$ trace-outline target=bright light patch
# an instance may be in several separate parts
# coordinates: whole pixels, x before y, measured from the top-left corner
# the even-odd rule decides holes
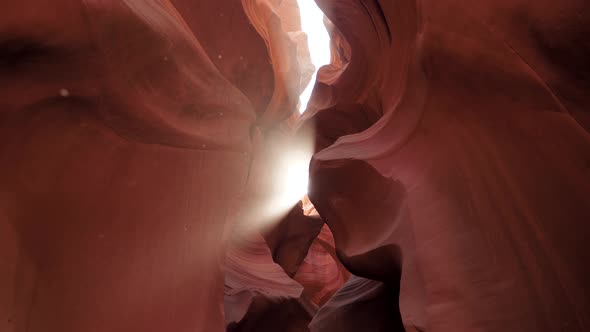
[[[322,66],[330,63],[330,38],[323,22],[324,18],[324,14],[317,5],[314,0],[298,0],[302,29],[307,35],[308,46],[312,63],[315,67],[315,71],[309,83],[303,92],[300,97],[300,113],[304,112],[309,101],[316,80],[317,70]],[[286,158],[282,183],[283,192],[278,200],[278,205],[284,207],[290,208],[294,203],[301,199],[307,194],[308,186],[308,172],[309,162],[311,158],[311,146],[314,144],[308,144],[309,151],[295,153],[291,152]]]
[[[312,140],[313,136],[303,135],[303,141],[299,140],[296,145],[289,142],[276,146],[274,150],[267,152],[269,157],[260,163],[254,163],[253,167],[261,169],[254,169],[252,174],[259,179],[253,178],[253,184],[250,195],[255,198],[250,202],[256,204],[244,205],[246,209],[240,212],[240,222],[238,232],[249,232],[266,228],[271,226],[287,214],[297,203],[305,197],[308,189],[308,169],[313,149]]]
[[[256,206],[244,212],[241,217],[241,231],[250,231],[268,227],[288,213],[298,201],[302,200],[307,195],[308,187],[308,170],[313,151],[314,144],[312,131],[304,134],[299,133],[297,142],[288,142],[272,151],[272,156],[265,162],[265,166],[277,172],[261,176],[272,176],[270,187],[263,187],[264,197]],[[300,97],[300,113],[304,112],[311,95],[316,79],[317,68],[330,63],[331,56],[330,51],[330,38],[323,23],[324,14],[317,6],[314,0],[298,0],[302,27],[302,31],[306,33],[312,63],[316,69],[308,85]]]
[[[316,79],[317,70],[322,66],[330,63],[331,54],[330,53],[330,37],[323,23],[324,14],[318,7],[314,0],[298,0],[302,27],[302,31],[306,33],[308,38],[308,46],[312,62],[316,69],[308,85],[300,96],[300,113],[303,113],[307,107]]]
[[[291,208],[294,203],[302,199],[307,194],[308,188],[308,176],[309,178],[308,169],[311,155],[307,153],[296,153],[287,157],[285,161],[286,166],[283,169],[285,170],[283,174],[282,187],[283,191],[280,196],[278,205],[285,208]]]

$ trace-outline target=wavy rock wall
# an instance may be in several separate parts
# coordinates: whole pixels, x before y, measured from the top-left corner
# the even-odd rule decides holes
[[[400,310],[405,326],[431,331],[560,331],[585,331],[590,325],[587,256],[584,239],[588,238],[590,174],[588,170],[590,138],[585,114],[589,104],[583,92],[590,72],[585,59],[589,51],[587,40],[588,7],[582,0],[558,3],[521,1],[486,1],[475,4],[462,1],[319,1],[320,5],[336,28],[332,33],[345,38],[332,48],[347,50],[341,64],[321,69],[308,120],[317,130],[317,140],[327,142],[318,148],[311,165],[311,200],[332,232],[341,262],[354,274],[400,287]],[[338,326],[327,317],[316,316],[313,326]],[[376,115],[380,117],[367,129],[358,126],[362,117],[369,125]]]
[[[590,328],[589,260],[584,241],[589,238],[590,146],[588,107],[588,5],[583,1],[438,1],[318,0],[332,38],[332,63],[320,69],[310,105],[301,119],[295,113],[299,94],[313,72],[298,23],[296,1],[259,0],[227,1],[30,1],[10,4],[0,16],[0,192],[0,330],[5,331],[364,331],[562,331],[586,331]],[[314,134],[309,201],[270,217],[259,213],[281,189],[272,177],[281,166],[273,157],[305,140]]]

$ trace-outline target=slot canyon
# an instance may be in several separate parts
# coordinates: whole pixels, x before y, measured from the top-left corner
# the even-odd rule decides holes
[[[556,332],[590,332],[590,194],[590,1],[578,0],[0,0],[0,332]],[[316,60],[316,39],[326,50]]]

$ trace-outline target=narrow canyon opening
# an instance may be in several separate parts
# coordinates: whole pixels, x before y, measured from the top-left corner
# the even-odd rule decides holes
[[[307,43],[312,63],[315,69],[309,84],[305,88],[300,97],[299,113],[303,113],[310,99],[314,85],[316,80],[317,72],[321,66],[329,64],[331,56],[330,51],[330,37],[324,25],[324,14],[314,1],[304,0],[298,0],[299,9],[302,31],[306,33],[307,37]]]

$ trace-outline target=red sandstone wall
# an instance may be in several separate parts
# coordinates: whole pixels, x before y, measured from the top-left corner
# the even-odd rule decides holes
[[[583,1],[401,1],[317,0],[330,20],[333,55],[332,64],[321,69],[309,109],[299,123],[294,113],[298,94],[310,75],[304,39],[297,32],[294,1],[87,1],[83,2],[27,0],[5,5],[0,26],[0,190],[0,331],[222,331],[277,331],[396,331],[401,329],[427,331],[587,331],[590,326],[589,257],[584,242],[589,238],[590,146],[588,107],[588,5]],[[277,189],[268,176],[277,170],[272,156],[314,131],[316,153],[312,162],[310,197],[320,217],[305,216],[298,206],[266,227],[244,231],[244,225],[257,224],[257,208],[267,203]]]

